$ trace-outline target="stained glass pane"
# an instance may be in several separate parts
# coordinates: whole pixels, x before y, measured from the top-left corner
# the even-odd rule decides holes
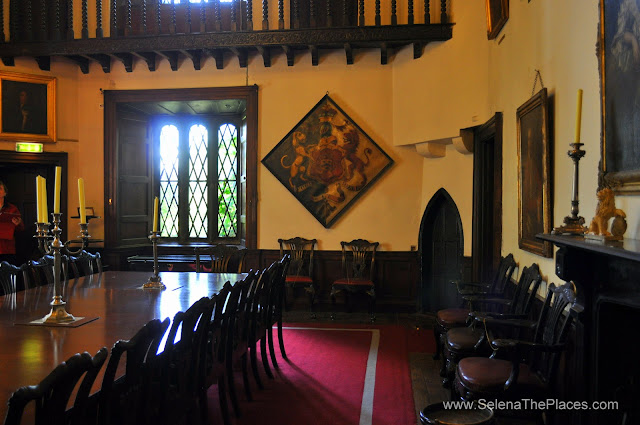
[[[237,146],[238,135],[237,128],[231,124],[223,124],[218,131],[219,146],[218,151],[218,237],[237,237],[237,201],[238,197],[237,182],[238,167]]]
[[[206,238],[208,232],[207,205],[208,190],[207,181],[208,159],[207,155],[208,143],[208,130],[202,125],[194,125],[190,128],[189,135],[189,237],[194,238]]]
[[[160,226],[161,236],[166,237],[178,237],[178,158],[179,132],[176,126],[172,125],[166,125],[162,127],[160,135]]]

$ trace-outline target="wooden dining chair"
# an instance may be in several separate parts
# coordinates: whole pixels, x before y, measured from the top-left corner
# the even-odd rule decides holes
[[[144,397],[145,392],[149,390],[148,374],[146,370],[150,364],[149,359],[156,356],[161,342],[169,326],[170,319],[166,318],[162,323],[159,319],[152,320],[146,324],[129,340],[119,340],[113,346],[103,378],[100,399],[100,425],[114,425],[118,424],[129,425],[144,423],[145,412]],[[124,376],[115,377],[124,355],[126,360]]]
[[[475,311],[470,313],[473,319],[467,327],[458,327],[448,330],[444,339],[444,349],[443,366],[441,373],[446,379],[442,382],[446,384],[451,382],[455,374],[455,367],[460,360],[467,357],[492,354],[487,342],[485,329],[479,322],[488,317],[496,319],[504,319],[499,322],[504,324],[501,335],[508,335],[508,331],[513,330],[510,319],[516,319],[520,322],[528,318],[542,280],[538,264],[535,263],[523,269],[511,298],[489,297],[479,298],[478,306],[488,309],[488,311]],[[478,298],[477,294],[468,297]]]
[[[372,322],[375,321],[375,303],[376,299],[375,276],[375,256],[379,243],[377,242],[372,242],[362,239],[356,239],[349,242],[345,241],[341,242],[342,254],[342,277],[337,279],[332,283],[330,295],[332,303],[332,307],[331,319],[335,320],[335,307],[336,295],[343,293],[345,296],[345,303],[350,311],[349,295],[359,293],[366,294],[370,299],[370,317]]]
[[[68,276],[76,278],[96,273],[103,273],[103,268],[100,253],[96,252],[94,255],[83,249],[78,256],[69,256],[68,262],[70,271],[72,272],[73,276]]]
[[[24,269],[24,285],[26,289],[32,288],[43,285],[53,285],[54,281],[54,257],[51,255],[45,255],[37,260],[32,260],[27,263]],[[68,256],[63,254],[61,257],[61,277],[63,283],[68,280]]]
[[[533,327],[532,337],[527,339],[511,339],[493,338],[489,333],[489,344],[494,352],[491,357],[468,357],[461,360],[456,367],[455,388],[457,396],[464,400],[472,401],[480,399],[497,400],[547,400],[552,398],[558,363],[561,354],[565,347],[567,333],[571,324],[583,309],[578,300],[575,287],[571,281],[559,286],[549,285],[547,296],[537,322]],[[531,412],[542,422],[542,409]],[[565,311],[569,305],[569,312]]]
[[[19,280],[21,280],[23,275],[23,269],[19,267],[13,265],[3,260],[0,264],[0,296],[15,293],[18,289]]]
[[[196,247],[194,251],[196,259],[196,272],[227,273],[241,273],[243,269],[243,264],[247,249],[229,245],[221,244],[204,247]]]
[[[201,410],[201,416],[205,422],[208,413],[207,404],[208,400],[207,393],[207,389],[213,385],[217,386],[219,402],[224,425],[231,425],[227,400],[227,384],[225,358],[226,343],[225,332],[223,328],[223,316],[232,285],[228,280],[215,297],[215,303],[209,325],[206,352],[207,350],[207,361],[205,365],[206,370],[204,374],[204,386],[201,390],[199,395]]]
[[[99,371],[107,358],[108,350],[104,347],[93,357],[87,352],[76,354],[56,367],[53,371],[38,384],[34,386],[27,386],[17,389],[10,397],[8,403],[8,409],[4,425],[19,425],[25,408],[30,402],[34,402],[35,411],[34,422],[38,424],[67,425],[91,425],[97,422],[97,403],[93,409],[89,402],[90,391]],[[66,410],[76,386],[80,382],[73,405],[70,410]]]
[[[502,258],[498,268],[491,282],[467,282],[463,283],[456,281],[452,282],[457,286],[459,292],[463,297],[472,295],[476,296],[497,297],[505,298],[506,294],[507,284],[510,280],[517,266],[512,254],[508,254],[507,256]],[[469,314],[473,306],[469,301],[465,301],[465,305],[460,307],[453,307],[437,311],[436,316],[436,323],[434,327],[434,335],[436,346],[436,352],[432,358],[439,359],[440,355],[443,351],[444,337],[448,330],[458,327],[464,327],[468,325],[469,321]]]
[[[307,239],[300,237],[296,237],[288,239],[278,239],[281,259],[285,254],[289,254],[291,258],[289,269],[285,281],[286,286],[293,294],[296,288],[303,288],[307,293],[309,297],[309,306],[312,318],[315,318],[314,305],[317,291],[313,273],[314,259],[314,253],[317,243],[317,239]],[[284,307],[289,308],[286,302]]]

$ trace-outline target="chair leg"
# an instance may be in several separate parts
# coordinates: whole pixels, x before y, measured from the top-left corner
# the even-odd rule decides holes
[[[255,341],[254,341],[250,348],[250,357],[251,365],[254,377],[258,386],[261,390],[265,388],[264,387],[261,381],[257,365],[257,355],[256,351],[257,349],[257,345]]]
[[[248,371],[248,362],[247,360],[248,354],[246,351],[242,356],[241,360],[241,364],[243,379],[243,383],[246,397],[248,401],[253,401],[252,397],[249,380]]]
[[[261,356],[264,369],[266,374],[270,379],[274,379],[274,375],[271,371],[269,364],[267,352],[267,345],[266,336],[264,336],[260,341],[261,352]]]
[[[229,394],[236,417],[240,417],[241,415],[239,407],[238,399],[237,398],[235,385],[234,374],[232,364],[232,360],[229,358],[226,363],[226,369],[228,389]]]
[[[281,354],[283,358],[283,359],[288,360],[285,349],[284,344],[283,334],[282,317],[280,316],[277,323],[278,327],[278,337]]]
[[[315,290],[314,286],[310,286],[308,289],[309,294],[310,312],[312,320],[317,318],[314,310],[315,294]]]
[[[273,339],[273,327],[269,327],[267,330],[268,339],[269,351],[272,363],[274,368],[277,369],[279,368],[276,357],[275,352]]]
[[[331,320],[334,321],[336,317],[335,315],[336,299],[335,294],[332,289],[332,292],[330,296],[331,300]]]
[[[220,407],[224,425],[230,425],[229,409],[228,407],[226,391],[226,386],[224,377],[220,377],[217,384],[218,388],[219,399]]]
[[[375,310],[376,302],[376,298],[375,294],[371,296],[370,311],[370,319],[371,323],[374,323],[376,319]]]

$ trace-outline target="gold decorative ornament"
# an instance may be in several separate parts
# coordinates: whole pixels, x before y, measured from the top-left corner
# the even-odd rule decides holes
[[[588,235],[590,239],[596,239],[591,236],[600,236],[598,239],[611,240],[622,240],[627,227],[625,219],[626,215],[624,211],[615,207],[615,197],[612,189],[608,188],[604,188],[597,192],[598,203],[596,209],[595,215],[590,224]],[[609,232],[609,219],[614,218],[611,229]]]

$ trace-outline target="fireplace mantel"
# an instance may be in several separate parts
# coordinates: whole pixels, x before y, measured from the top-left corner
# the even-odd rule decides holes
[[[621,395],[637,394],[640,389],[640,367],[637,360],[640,356],[640,346],[631,332],[640,318],[640,240],[628,239],[617,242],[592,241],[579,236],[539,234],[538,238],[552,243],[557,246],[555,271],[557,276],[566,281],[573,281],[583,297],[585,310],[576,327],[575,341],[567,355],[568,363],[572,365],[568,385],[570,397],[576,400],[603,401],[618,400]],[[634,419],[626,423],[633,423],[638,417],[637,407],[621,401],[620,411],[588,413],[573,422],[582,424],[621,423],[619,419],[624,411]]]

